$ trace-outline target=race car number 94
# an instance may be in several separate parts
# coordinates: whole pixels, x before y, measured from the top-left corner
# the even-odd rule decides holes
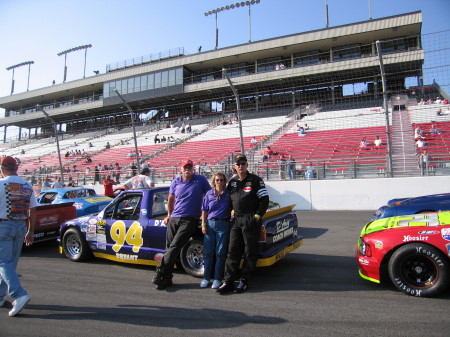
[[[125,242],[131,246],[133,252],[138,253],[140,248],[143,244],[142,231],[143,230],[138,221],[133,222],[127,232],[125,223],[122,221],[116,221],[111,227],[110,231],[110,235],[112,239],[115,243],[112,248],[115,252],[119,252]]]

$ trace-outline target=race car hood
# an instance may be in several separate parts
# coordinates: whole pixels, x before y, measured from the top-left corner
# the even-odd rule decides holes
[[[450,193],[444,193],[440,194],[428,195],[423,196],[404,198],[398,198],[389,200],[387,204],[389,206],[402,204],[419,203],[427,200],[428,199],[436,199],[438,200],[442,198],[448,198],[450,197]]]
[[[378,220],[370,222],[363,228],[360,235],[361,237],[368,234],[380,231],[391,229],[408,227],[415,226],[439,226],[446,225],[450,224],[450,211],[443,211],[445,212],[423,214],[419,214],[407,215],[385,218]]]

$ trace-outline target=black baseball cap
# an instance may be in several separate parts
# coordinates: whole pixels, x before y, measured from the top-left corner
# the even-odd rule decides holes
[[[240,154],[236,156],[235,159],[235,163],[237,163],[241,161],[243,161],[247,162],[247,159],[245,155],[241,154]]]

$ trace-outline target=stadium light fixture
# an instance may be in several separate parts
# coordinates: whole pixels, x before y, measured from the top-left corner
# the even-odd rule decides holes
[[[54,131],[56,143],[57,145],[57,150],[59,162],[61,178],[62,182],[64,183],[64,171],[62,163],[61,155],[60,150],[59,140],[58,136],[56,123],[54,119],[51,117],[49,115],[44,109],[43,107],[38,104],[36,107],[36,110],[40,111],[45,115],[46,119],[47,119],[52,123]]]
[[[12,69],[13,70],[12,75],[11,94],[12,95],[14,91],[14,69],[23,66],[28,65],[28,78],[27,87],[27,91],[29,91],[29,86],[30,72],[30,68],[31,64],[34,64],[34,61],[27,61],[11,66],[7,67],[6,70],[8,70],[8,71]]]
[[[204,13],[205,16],[213,15],[214,13],[215,17],[216,29],[215,31],[216,35],[216,42],[215,49],[219,48],[218,47],[218,36],[219,32],[218,31],[217,18],[217,14],[224,11],[242,7],[248,6],[249,10],[249,41],[247,42],[251,42],[251,6],[260,3],[260,0],[252,0],[250,1],[245,1],[239,2],[214,9]]]
[[[85,78],[86,65],[87,49],[92,47],[91,43],[87,45],[84,45],[72,48],[61,52],[57,54],[59,56],[64,55],[65,57],[63,84],[64,83],[66,82],[67,74],[67,65],[66,67],[67,54],[76,51],[85,49],[84,67],[84,71],[83,78]]]

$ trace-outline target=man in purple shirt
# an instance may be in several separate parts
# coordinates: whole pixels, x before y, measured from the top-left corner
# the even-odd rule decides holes
[[[156,289],[161,290],[166,288],[172,285],[173,270],[175,262],[179,255],[182,248],[188,241],[199,224],[200,220],[202,200],[207,191],[212,188],[205,177],[194,173],[193,162],[188,159],[181,162],[181,176],[174,179],[171,184],[169,191],[168,204],[168,214],[163,223],[168,227],[166,234],[166,251],[159,267],[157,267],[155,275],[152,282],[156,285]]]

